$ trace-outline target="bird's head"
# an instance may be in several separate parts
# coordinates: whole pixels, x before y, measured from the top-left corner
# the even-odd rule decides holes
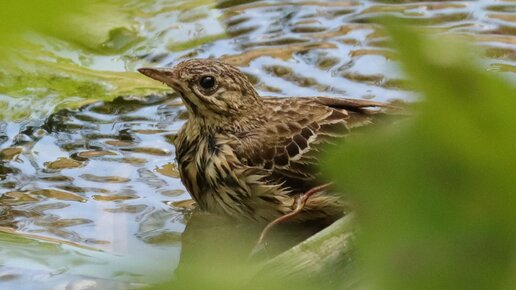
[[[216,60],[202,59],[193,59],[184,61],[171,68],[142,68],[138,69],[139,72],[149,77],[162,82],[174,89],[182,98],[190,114],[196,117],[218,120],[226,118],[233,118],[239,115],[246,114],[246,111],[260,102],[260,98],[247,77],[234,66]]]

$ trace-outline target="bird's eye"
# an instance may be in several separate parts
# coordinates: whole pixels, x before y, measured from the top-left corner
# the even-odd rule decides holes
[[[205,76],[200,79],[199,83],[201,87],[207,90],[213,89],[215,86],[215,78],[211,76]]]

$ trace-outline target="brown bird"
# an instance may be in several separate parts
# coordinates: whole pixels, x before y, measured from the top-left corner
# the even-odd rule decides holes
[[[302,194],[322,184],[318,170],[318,153],[327,146],[349,134],[350,129],[372,123],[377,110],[366,109],[370,107],[384,107],[382,103],[362,100],[342,99],[323,97],[260,97],[246,76],[233,66],[216,60],[195,59],[182,62],[172,68],[140,68],[139,72],[166,84],[175,90],[182,98],[189,114],[188,120],[180,130],[175,140],[177,162],[182,182],[202,210],[236,217],[268,222],[288,214],[295,210],[297,201]],[[292,219],[300,221],[320,219],[334,220],[343,214],[343,204],[337,197],[324,190],[327,186],[321,186],[311,198],[305,198],[302,210]]]

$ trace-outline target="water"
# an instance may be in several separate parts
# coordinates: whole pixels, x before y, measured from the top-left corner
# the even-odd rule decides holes
[[[13,110],[30,110],[25,119],[14,121],[8,117],[0,123],[0,225],[6,236],[0,236],[1,252],[0,287],[32,288],[38,285],[45,288],[92,281],[108,288],[128,286],[120,283],[148,283],[166,279],[178,263],[181,246],[180,238],[192,205],[178,178],[171,141],[185,120],[186,112],[177,96],[160,94],[143,97],[128,97],[90,104],[77,109],[56,110],[63,101],[50,95],[34,101],[28,93],[25,97],[6,95],[0,97]],[[386,13],[413,19],[435,33],[463,35],[484,50],[483,67],[513,80],[516,64],[516,1],[455,1],[443,2],[375,1],[315,1],[305,2],[263,1],[223,1],[169,2],[156,0],[142,3],[129,1],[123,9],[133,12],[142,39],[118,55],[102,55],[75,49],[54,39],[40,39],[51,54],[92,70],[132,71],[141,66],[166,66],[189,57],[217,57],[238,66],[248,75],[262,95],[330,96],[374,99],[380,101],[416,99],[396,62],[396,54],[386,46],[386,36],[381,28],[370,21],[375,17]]]

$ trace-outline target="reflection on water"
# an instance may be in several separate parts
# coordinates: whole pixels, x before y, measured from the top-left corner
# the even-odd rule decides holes
[[[153,275],[151,269],[161,269],[162,276],[177,264],[180,236],[184,228],[184,210],[190,207],[183,201],[188,198],[181,185],[171,158],[174,149],[170,142],[181,123],[181,114],[183,110],[174,96],[155,97],[151,96],[144,98],[121,98],[109,103],[97,103],[84,107],[77,111],[61,110],[42,122],[32,122],[12,125],[2,151],[2,167],[10,171],[0,175],[2,213],[0,225],[36,236],[50,237],[54,239],[105,251],[132,261],[139,261],[136,265],[117,267],[117,278],[135,280],[134,275],[145,273]],[[77,267],[63,263],[62,267],[69,273],[77,273]],[[108,278],[91,269],[79,273]],[[154,264],[157,258],[164,259],[168,264]],[[7,259],[3,265],[12,265],[11,260]],[[48,253],[40,253],[47,259]]]
[[[111,102],[90,104],[77,111],[62,110],[44,119],[31,119],[20,122],[0,122],[0,225],[5,232],[12,228],[18,234],[68,243],[67,248],[48,253],[32,252],[29,247],[3,253],[0,282],[10,286],[33,272],[18,269],[30,268],[48,275],[75,274],[127,281],[155,281],[166,277],[178,262],[181,234],[185,227],[185,217],[192,205],[178,178],[171,141],[185,119],[185,110],[175,95],[119,98]],[[381,101],[396,99],[409,100],[414,96],[396,64],[396,54],[386,46],[386,36],[381,28],[371,23],[372,18],[387,13],[411,19],[437,33],[457,33],[473,40],[485,51],[484,67],[513,78],[516,71],[516,23],[514,4],[509,1],[453,1],[449,2],[369,1],[216,1],[173,2],[157,0],[143,2],[129,1],[126,9],[133,9],[143,40],[118,56],[97,56],[87,52],[60,50],[62,44],[56,44],[49,49],[82,65],[95,69],[134,71],[136,67],[147,65],[164,66],[183,58],[198,57],[219,57],[240,67],[251,79],[261,94],[272,95],[323,95],[373,99]],[[115,272],[100,272],[93,261],[98,258],[92,249],[124,258],[124,263],[108,255],[106,265]],[[59,257],[65,255],[81,263],[44,263],[53,255]],[[25,265],[13,257],[26,256]],[[0,239],[1,246],[9,245],[4,239]],[[165,262],[153,263],[158,258]]]

